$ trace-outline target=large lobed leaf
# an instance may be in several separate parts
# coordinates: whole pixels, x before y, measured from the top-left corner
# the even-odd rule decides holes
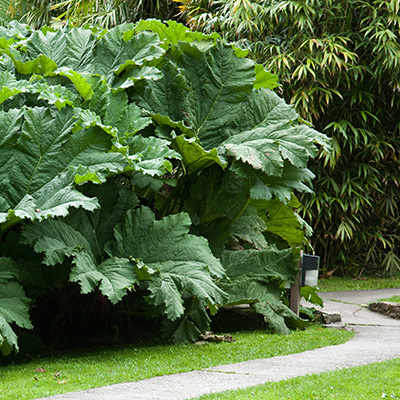
[[[10,258],[0,257],[0,350],[4,356],[11,353],[14,348],[15,352],[19,350],[17,337],[10,325],[14,324],[20,327],[29,329],[33,328],[32,324],[29,317],[29,304],[30,300],[26,297],[22,286],[14,280],[17,278],[18,268]]]
[[[265,280],[269,280],[275,278],[286,280],[296,275],[296,273],[293,262],[291,249],[278,250],[272,246],[265,250],[252,250],[230,251],[225,251],[222,255],[221,261],[226,270],[227,276],[231,279],[252,278]]]
[[[37,73],[42,74],[69,74],[77,77],[86,72],[103,75],[111,85],[117,75],[134,66],[141,66],[153,60],[162,57],[165,51],[160,45],[160,39],[156,34],[148,32],[141,32],[134,36],[131,29],[129,35],[125,34],[123,27],[117,27],[101,35],[97,35],[91,30],[87,29],[45,30],[35,32],[23,42],[23,52],[8,51],[8,55],[12,58],[18,72],[25,74]]]
[[[257,215],[257,210],[253,207],[248,206],[245,211],[232,225],[230,230],[233,237],[252,244],[256,249],[261,250],[265,249],[269,246],[265,238],[264,233],[267,229],[267,225],[260,216]]]
[[[146,138],[139,135],[129,137],[124,140],[124,145],[129,147],[129,152],[128,159],[131,163],[131,168],[135,171],[152,176],[161,176],[167,173],[172,173],[173,166],[170,159],[176,158],[180,158],[180,154],[169,148],[169,142],[165,140],[154,137],[150,137]]]
[[[142,92],[135,93],[135,100],[153,115],[159,114],[169,118],[173,121],[184,121],[201,141],[204,148],[208,151],[221,143],[229,134],[224,128],[227,124],[236,117],[241,103],[252,90],[255,75],[254,68],[254,63],[247,59],[239,59],[231,47],[219,42],[207,52],[203,52],[195,46],[187,43],[180,43],[174,47],[170,57],[171,61],[163,67],[164,78],[146,84]]]
[[[135,25],[134,30],[138,32],[146,30],[156,33],[162,42],[163,47],[167,49],[170,44],[177,44],[180,42],[195,42],[199,47],[204,48],[210,47],[211,45],[215,44],[216,40],[220,38],[220,34],[214,33],[208,35],[198,32],[194,32],[183,25],[174,21],[168,21],[164,23],[158,20],[141,20]]]
[[[169,216],[160,221],[156,221],[153,213],[147,208],[142,207],[134,211],[129,212],[126,219],[115,228],[116,241],[106,248],[108,253],[122,257],[127,257],[131,256],[141,260],[146,265],[156,272],[149,283],[150,295],[147,300],[156,306],[163,305],[168,319],[175,320],[183,314],[183,292],[196,297],[200,300],[202,306],[220,304],[224,301],[224,292],[215,285],[212,276],[220,277],[224,276],[224,270],[217,259],[212,255],[206,239],[188,234],[191,223],[189,216],[183,213]]]
[[[223,265],[226,269],[228,278],[230,279],[231,284],[221,283],[221,287],[229,293],[229,299],[227,305],[248,303],[252,304],[256,311],[263,315],[265,321],[271,329],[279,333],[289,333],[288,324],[293,326],[304,327],[303,321],[281,302],[282,290],[279,285],[280,281],[293,280],[297,273],[295,268],[291,249],[279,250],[273,246],[271,246],[263,251],[253,250],[227,251],[222,254],[221,260]]]
[[[284,239],[290,247],[309,247],[308,238],[312,234],[312,230],[305,221],[300,218],[300,217],[292,207],[296,208],[300,205],[298,201],[294,196],[288,205],[287,205],[276,199],[268,201],[263,200],[254,202],[256,206],[259,215],[266,223],[266,230]]]
[[[67,214],[69,207],[82,207],[93,211],[98,205],[96,199],[90,198],[77,191],[74,184],[76,175],[86,176],[86,180],[104,181],[108,174],[123,170],[127,164],[126,159],[119,153],[107,153],[111,146],[111,137],[99,128],[81,129],[74,133],[74,128],[80,117],[72,108],[62,108],[59,112],[45,107],[19,110],[13,109],[7,112],[0,111],[0,124],[1,128],[0,139],[0,161],[3,167],[0,172],[0,223],[27,218],[32,220]]]
[[[74,257],[74,262],[75,266],[71,271],[69,279],[73,282],[77,282],[80,284],[82,293],[90,293],[98,287],[101,293],[108,297],[110,301],[114,304],[121,300],[127,292],[127,290],[132,289],[135,284],[139,282],[138,275],[136,270],[137,266],[135,262],[125,258],[111,257],[100,263],[96,264],[92,257],[88,253],[83,251],[78,251]]]

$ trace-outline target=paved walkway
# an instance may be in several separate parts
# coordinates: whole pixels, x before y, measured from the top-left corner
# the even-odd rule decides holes
[[[271,381],[277,381],[313,373],[320,373],[325,371],[351,367],[400,357],[400,320],[395,320],[369,310],[362,306],[379,299],[400,295],[400,289],[382,289],[378,290],[322,293],[324,301],[324,311],[331,312],[336,311],[340,313],[345,324],[356,332],[354,338],[344,344],[307,351],[299,354],[250,361],[229,365],[220,366],[204,370],[166,376],[157,377],[137,382],[118,384],[90,390],[59,395],[47,398],[47,400],[180,400],[191,399],[207,393],[247,387]]]

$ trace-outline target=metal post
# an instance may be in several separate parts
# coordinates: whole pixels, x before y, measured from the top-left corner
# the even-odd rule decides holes
[[[300,270],[298,274],[297,274],[295,283],[292,283],[291,285],[289,298],[290,308],[297,316],[299,315],[300,299]]]
[[[291,284],[289,298],[289,307],[298,317],[299,315],[300,299],[300,280],[302,255],[303,253],[301,250],[297,270],[298,268],[298,274],[297,274],[295,282]]]

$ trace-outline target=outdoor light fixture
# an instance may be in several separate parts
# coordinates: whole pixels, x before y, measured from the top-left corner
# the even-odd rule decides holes
[[[315,255],[307,255],[303,254],[301,261],[301,273],[300,286],[317,286],[318,282],[318,277],[320,261],[320,257]]]
[[[301,253],[299,264],[298,273],[295,282],[288,284],[288,282],[285,282],[285,288],[290,288],[289,295],[289,306],[292,311],[297,315],[299,315],[300,299],[300,288],[304,286],[311,286],[315,287],[318,283],[318,277],[320,261],[320,257],[313,255],[306,255]]]

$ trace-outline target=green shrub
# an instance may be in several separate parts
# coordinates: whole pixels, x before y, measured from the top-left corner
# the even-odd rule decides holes
[[[119,322],[124,315],[132,320],[126,331],[141,331],[146,318],[162,326],[166,336],[176,342],[192,341],[208,328],[211,316],[223,305],[251,303],[264,318],[269,327],[278,332],[288,332],[287,324],[300,326],[304,323],[284,305],[282,281],[294,281],[299,249],[307,247],[306,225],[294,210],[300,205],[293,192],[311,191],[307,185],[313,176],[306,163],[318,153],[318,145],[327,146],[328,139],[301,122],[293,109],[269,89],[277,80],[233,47],[211,36],[195,33],[172,21],[168,25],[152,20],[133,25],[122,25],[108,31],[67,27],[61,31],[48,28],[33,32],[25,26],[15,23],[2,29],[0,69],[1,88],[0,135],[0,347],[4,355],[19,347],[15,327],[36,330],[47,345],[62,345],[67,332],[76,339],[106,334],[112,336],[127,327]]]

